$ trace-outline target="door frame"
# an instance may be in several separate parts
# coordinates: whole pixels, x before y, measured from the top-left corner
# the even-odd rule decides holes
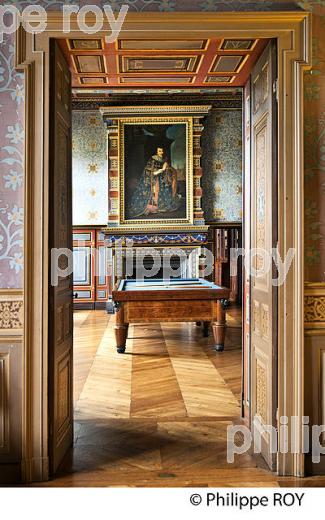
[[[278,314],[278,416],[296,416],[294,431],[289,427],[289,450],[293,439],[296,453],[277,454],[277,471],[279,475],[304,476],[303,438],[301,427],[304,410],[303,392],[304,380],[304,302],[304,249],[303,133],[303,71],[311,66],[311,14],[303,11],[295,12],[228,12],[128,13],[119,37],[143,39],[154,32],[157,38],[166,39],[181,35],[184,39],[217,37],[276,38],[278,49],[278,108],[279,124],[278,147],[278,181],[279,249],[282,259],[291,247],[297,252],[284,284],[279,289]],[[79,30],[75,14],[71,18],[71,33],[63,34],[62,12],[47,12],[47,31],[33,36],[20,28],[16,35],[16,67],[25,72],[25,120],[24,247],[25,268],[24,273],[23,409],[23,446],[22,475],[25,482],[47,480],[49,475],[48,440],[48,269],[49,263],[48,242],[49,214],[48,210],[49,194],[49,38],[78,38],[87,36]],[[107,23],[95,37],[101,37],[110,32]],[[279,431],[280,444],[283,428]],[[88,16],[89,25],[93,17]]]

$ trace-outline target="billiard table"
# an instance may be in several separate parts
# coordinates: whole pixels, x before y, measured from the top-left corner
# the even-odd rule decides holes
[[[221,352],[224,348],[225,332],[226,325],[225,310],[230,291],[228,288],[218,286],[201,278],[195,278],[183,279],[175,278],[170,280],[158,279],[148,279],[142,280],[124,279],[119,282],[112,294],[112,304],[116,315],[115,332],[117,353],[125,353],[128,328],[130,323],[182,322],[195,322],[203,325],[203,335],[208,337],[211,322],[215,344],[214,349]]]

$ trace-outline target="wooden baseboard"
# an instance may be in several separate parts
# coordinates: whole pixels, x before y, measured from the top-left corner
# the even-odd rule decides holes
[[[73,306],[74,310],[105,310],[106,308],[106,302],[74,302]]]
[[[74,310],[93,310],[95,309],[95,305],[94,302],[82,302],[78,303],[74,302],[73,307]]]

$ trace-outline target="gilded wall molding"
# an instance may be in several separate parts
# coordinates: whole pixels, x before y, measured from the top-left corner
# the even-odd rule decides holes
[[[211,105],[195,105],[181,106],[177,105],[145,106],[122,106],[100,107],[99,111],[105,119],[109,118],[114,119],[114,118],[118,119],[125,118],[129,116],[147,116],[149,115],[154,116],[158,115],[163,116],[167,114],[170,116],[174,115],[199,116],[203,117],[203,116],[208,114],[211,109]]]
[[[319,282],[315,283],[305,283],[304,310],[305,331],[306,329],[309,334],[313,332],[318,334],[321,330],[325,335],[325,283]]]

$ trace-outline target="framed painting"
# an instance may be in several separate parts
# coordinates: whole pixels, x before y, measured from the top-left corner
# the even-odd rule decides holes
[[[193,225],[193,122],[192,117],[131,117],[119,120],[119,187],[120,197],[119,206],[120,224],[132,226],[159,227],[174,225]]]

